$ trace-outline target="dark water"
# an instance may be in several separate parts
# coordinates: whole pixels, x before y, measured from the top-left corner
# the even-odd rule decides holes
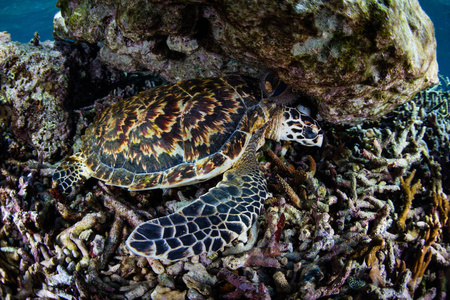
[[[437,53],[439,68],[439,72],[447,76],[450,76],[450,0],[420,0],[419,3],[421,4],[422,8],[428,15],[434,23],[436,40],[437,40]]]
[[[52,39],[52,23],[53,17],[59,10],[55,7],[57,0],[43,0],[39,1],[33,0],[0,0],[0,31],[8,31],[12,36],[12,41],[29,42],[35,31],[39,32],[42,41]],[[434,22],[437,42],[437,50],[440,74],[450,75],[450,0],[419,0],[421,6]]]

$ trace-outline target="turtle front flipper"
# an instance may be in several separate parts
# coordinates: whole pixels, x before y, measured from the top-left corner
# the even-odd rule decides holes
[[[204,253],[213,253],[222,250],[233,241],[237,239],[245,242],[247,238],[247,232],[256,221],[263,207],[263,204],[267,197],[267,185],[265,179],[256,162],[256,147],[264,129],[260,129],[251,139],[243,155],[233,168],[225,173],[222,181],[213,188],[193,202],[170,215],[148,221],[139,225],[128,238],[126,243],[130,250],[135,254],[152,258],[173,261]]]
[[[87,166],[85,165],[83,155],[80,153],[78,153],[66,158],[57,168],[52,177],[53,180],[57,181],[61,189],[65,194],[69,194],[75,190],[75,187],[79,185],[89,178],[91,177],[90,173]]]

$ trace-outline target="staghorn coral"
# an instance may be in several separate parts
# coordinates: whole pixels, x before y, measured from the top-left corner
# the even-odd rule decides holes
[[[151,299],[158,300],[168,299],[181,300],[185,299],[187,291],[172,290],[172,289],[158,285],[151,294]]]
[[[439,74],[439,84],[429,88],[418,93],[417,97],[421,102],[427,112],[431,112],[435,111],[443,117],[446,118],[450,116],[450,81],[449,77],[445,77]],[[441,138],[445,138],[443,135]]]
[[[408,216],[412,203],[415,194],[417,194],[421,187],[422,187],[419,179],[415,184],[411,184],[413,179],[416,172],[416,170],[413,170],[407,177],[405,181],[403,178],[400,178],[400,185],[402,189],[405,194],[405,201],[404,208],[399,217],[397,221],[400,228],[403,230],[405,229],[405,222]]]
[[[217,282],[217,277],[212,275],[208,273],[207,268],[200,264],[190,264],[185,266],[187,271],[189,272],[183,275],[183,280],[188,288],[204,296],[208,296],[212,295],[212,288]]]
[[[72,226],[68,228],[60,234],[58,235],[57,239],[63,246],[68,248],[69,250],[73,250],[77,248],[76,243],[72,243],[73,235],[77,236],[83,231],[93,227],[100,223],[104,223],[106,218],[105,214],[98,212],[100,213],[95,213],[87,214],[83,219]]]
[[[409,238],[409,242],[417,241],[422,234],[429,236],[418,250],[426,251],[442,241],[437,236],[443,237],[441,231],[416,226],[434,214],[426,202],[433,204],[441,219],[446,220],[445,215],[448,203],[447,196],[438,188],[442,182],[442,175],[437,160],[445,159],[448,131],[447,127],[448,121],[436,113],[426,114],[418,98],[384,119],[374,123],[363,124],[355,127],[330,133],[329,156],[332,160],[322,163],[318,169],[319,179],[325,179],[335,185],[327,185],[326,195],[336,195],[338,199],[334,221],[330,222],[326,214],[307,214],[302,216],[316,221],[316,225],[306,230],[319,230],[324,233],[325,240],[318,239],[318,233],[313,233],[315,243],[307,237],[312,235],[298,234],[303,239],[298,256],[297,264],[305,268],[319,265],[321,269],[328,268],[328,275],[313,281],[309,280],[302,281],[297,297],[314,299],[332,293],[339,293],[346,289],[346,284],[334,291],[326,288],[331,279],[343,270],[343,262],[353,258],[339,248],[343,237],[353,233],[352,242],[346,239],[343,246],[355,250],[353,259],[359,258],[363,260],[353,264],[350,274],[356,274],[360,278],[367,278],[366,292],[387,298],[404,297],[408,298],[417,293],[417,283],[411,284],[422,277],[432,257],[446,256],[448,251],[441,247],[435,252],[428,250],[427,254],[410,256],[410,252],[399,245],[404,242],[403,238]],[[444,147],[439,144],[438,151],[430,151],[428,146],[436,141],[443,141]],[[333,231],[321,230],[321,217],[332,226]],[[407,266],[411,266],[410,276],[401,283],[394,280],[403,276],[407,270]],[[440,129],[435,137],[426,129],[439,123]],[[337,269],[331,255],[327,252],[341,255]],[[431,288],[423,293],[436,296],[436,289]],[[401,256],[408,262],[396,265],[395,261]],[[408,215],[413,219],[405,225],[404,221]],[[316,248],[325,251],[318,258]],[[402,194],[408,199],[407,203],[400,201]],[[393,294],[392,286],[402,287]],[[403,176],[410,170],[411,174],[404,181]],[[395,220],[400,220],[398,227],[392,226]],[[303,273],[302,278],[308,278],[308,273]],[[408,214],[408,207],[415,213]],[[422,178],[429,178],[425,183]],[[414,176],[416,183],[412,185]],[[307,255],[300,253],[308,251]],[[353,147],[346,148],[346,144]]]
[[[412,276],[410,282],[410,287],[413,292],[416,288],[418,283],[417,280],[421,280],[431,260],[432,256],[432,252],[428,251],[430,247],[437,239],[440,234],[441,225],[437,218],[432,216],[428,221],[429,228],[426,230],[424,240],[425,241],[418,251],[417,257],[413,267],[412,268]]]

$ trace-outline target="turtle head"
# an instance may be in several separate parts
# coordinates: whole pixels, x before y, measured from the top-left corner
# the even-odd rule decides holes
[[[261,79],[260,86],[267,100],[262,102],[272,109],[275,105],[277,111],[274,115],[273,122],[266,132],[266,137],[271,139],[278,140],[294,141],[306,146],[316,146],[321,147],[323,140],[323,133],[317,121],[312,118],[305,112],[305,108],[300,107],[296,108],[285,106],[285,104],[292,103],[298,96],[292,88],[282,81],[276,73],[272,72],[267,72]]]
[[[306,114],[302,112],[300,108],[288,107],[284,106],[277,131],[277,140],[295,141],[305,146],[316,146],[321,147],[323,140],[323,132],[317,121]]]

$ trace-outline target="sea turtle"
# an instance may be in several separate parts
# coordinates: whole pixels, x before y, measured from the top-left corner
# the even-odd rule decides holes
[[[111,185],[125,187],[131,190],[143,190],[188,185],[211,178],[224,172],[223,180],[197,199],[170,215],[148,221],[136,227],[127,240],[128,247],[135,254],[171,261],[194,255],[217,252],[236,239],[245,241],[247,231],[255,222],[267,197],[266,181],[256,162],[256,151],[262,144],[265,137],[276,140],[291,140],[307,146],[321,146],[323,135],[318,123],[298,109],[276,104],[271,100],[286,88],[275,76],[266,77],[261,85],[254,79],[237,75],[228,77],[195,79],[158,87],[121,101],[105,109],[87,129],[82,139],[82,152],[69,157],[57,169],[53,178],[57,180],[64,192],[70,191],[72,187],[90,177],[95,177]],[[270,95],[263,97],[262,89]]]

